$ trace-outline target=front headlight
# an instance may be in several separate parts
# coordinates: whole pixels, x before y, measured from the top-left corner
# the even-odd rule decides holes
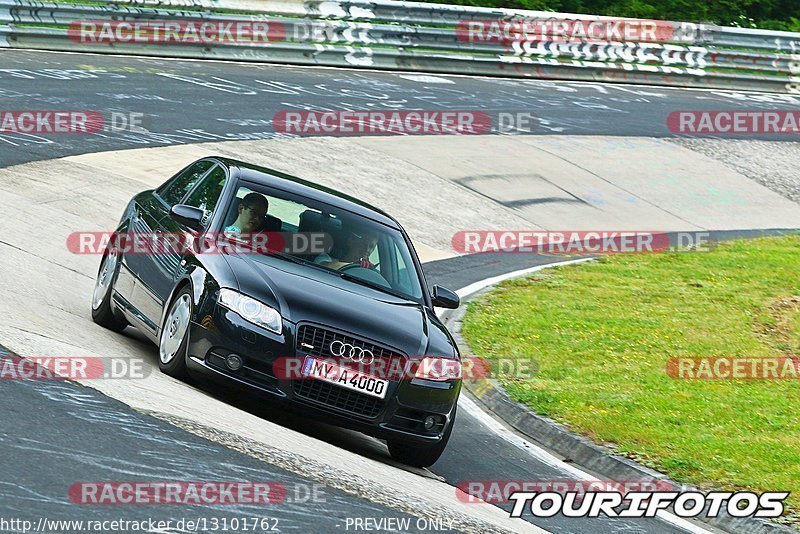
[[[219,291],[218,303],[236,313],[249,322],[278,334],[282,333],[282,318],[279,312],[275,309],[257,300],[233,290],[224,288]]]
[[[439,381],[457,380],[462,378],[462,366],[459,360],[451,358],[432,356],[425,356],[421,360],[413,361],[412,368],[415,372],[414,377],[428,380]]]

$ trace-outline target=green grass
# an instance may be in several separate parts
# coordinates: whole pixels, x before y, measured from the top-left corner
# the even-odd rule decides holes
[[[547,269],[527,278],[508,281],[484,297],[470,304],[462,332],[475,354],[489,358],[525,358],[538,365],[539,372],[531,379],[504,378],[503,383],[511,397],[601,443],[613,444],[619,452],[663,472],[677,480],[707,488],[748,488],[759,491],[794,491],[787,502],[795,512],[800,508],[800,380],[681,380],[668,377],[664,365],[670,357],[759,356],[800,356],[800,298],[790,298],[800,295],[800,235],[728,242],[710,251],[612,256],[593,262]]]

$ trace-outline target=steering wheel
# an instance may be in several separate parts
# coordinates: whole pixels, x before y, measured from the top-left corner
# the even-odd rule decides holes
[[[356,268],[360,268],[372,270],[376,270],[379,267],[380,263],[375,264],[370,267],[363,267],[360,262],[352,262],[338,269],[343,272],[349,270]]]
[[[355,271],[350,276],[356,277],[368,282],[379,285],[390,290],[392,286],[380,272],[376,270],[377,264],[371,268],[366,268],[361,266],[360,263],[352,263],[344,266],[339,271]]]

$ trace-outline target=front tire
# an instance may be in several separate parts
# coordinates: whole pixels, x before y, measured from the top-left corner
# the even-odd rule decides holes
[[[94,322],[112,331],[119,332],[128,326],[128,322],[114,315],[114,307],[112,302],[113,288],[119,269],[119,251],[111,245],[104,254],[97,277],[92,298],[92,318]]]
[[[434,464],[440,457],[444,451],[450,438],[455,423],[456,409],[454,408],[452,419],[441,440],[435,444],[431,445],[417,445],[402,441],[387,440],[387,444],[391,457],[397,461],[413,467],[425,468]]]
[[[182,289],[174,298],[170,304],[162,326],[159,338],[159,367],[162,372],[175,378],[185,380],[189,378],[186,362],[189,340],[189,328],[191,320],[192,306],[192,293],[188,286]]]

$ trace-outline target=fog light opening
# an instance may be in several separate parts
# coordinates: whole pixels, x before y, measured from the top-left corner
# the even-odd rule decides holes
[[[428,415],[423,421],[423,425],[425,430],[429,430],[433,429],[437,422],[435,417],[431,415]]]
[[[243,366],[243,361],[241,357],[235,354],[230,354],[225,360],[227,368],[233,371],[238,371]]]

